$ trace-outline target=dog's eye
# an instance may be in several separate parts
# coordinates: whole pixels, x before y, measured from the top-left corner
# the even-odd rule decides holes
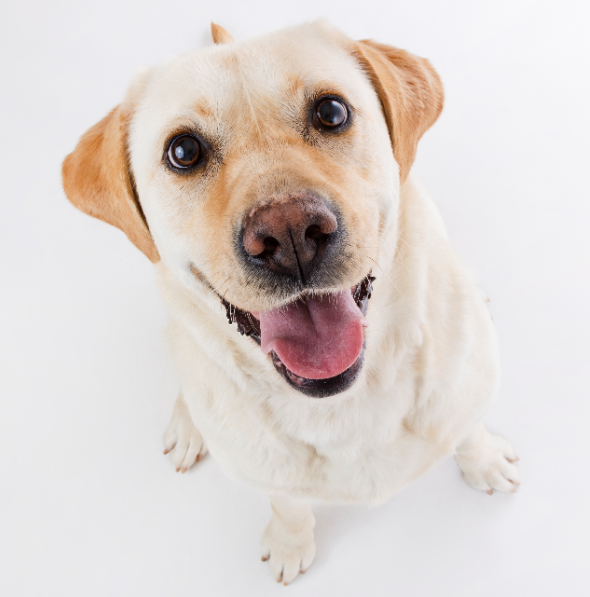
[[[315,116],[320,127],[331,129],[335,129],[345,124],[348,118],[348,111],[346,106],[342,101],[332,98],[326,98],[321,100],[316,104],[315,111]]]
[[[195,165],[198,161],[201,154],[201,147],[199,141],[191,135],[184,135],[176,137],[170,144],[167,157],[172,166],[182,169],[186,169]]]

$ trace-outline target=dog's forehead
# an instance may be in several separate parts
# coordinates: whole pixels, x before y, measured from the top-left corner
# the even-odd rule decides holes
[[[246,120],[263,117],[278,118],[289,116],[289,111],[300,108],[298,101],[313,92],[326,91],[343,93],[354,104],[364,102],[363,96],[371,93],[370,85],[347,47],[351,43],[342,35],[311,25],[278,32],[245,42],[215,46],[173,59],[155,69],[140,112],[149,112],[151,123],[157,123],[160,135],[192,122],[203,128],[219,130],[229,120],[230,126],[237,127]]]

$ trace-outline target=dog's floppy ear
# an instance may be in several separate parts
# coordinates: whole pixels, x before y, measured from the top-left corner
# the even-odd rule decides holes
[[[160,258],[134,190],[127,154],[127,126],[130,115],[127,104],[123,103],[112,111],[83,135],[74,151],[65,158],[62,168],[62,179],[66,195],[71,202],[82,211],[121,229],[135,245],[155,264]]]
[[[392,143],[394,156],[400,167],[400,178],[402,183],[407,177],[415,157],[418,141],[424,133],[436,120],[442,111],[444,96],[441,80],[436,72],[427,60],[413,55],[405,51],[369,40],[356,41],[355,54],[368,73],[382,103]]]
[[[234,40],[232,36],[222,27],[212,22],[211,23],[211,32],[213,40],[215,44],[225,44],[232,43]]]

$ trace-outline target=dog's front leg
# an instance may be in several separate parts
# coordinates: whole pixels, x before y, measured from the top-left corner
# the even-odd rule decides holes
[[[514,492],[520,483],[518,470],[514,463],[518,458],[509,442],[504,438],[491,434],[484,428],[483,424],[479,424],[463,441],[457,448],[455,454],[455,459],[461,470],[465,481],[474,488],[485,491],[491,495],[494,489],[504,491]]]
[[[290,497],[272,495],[270,499],[273,514],[270,522],[263,535],[261,543],[263,561],[268,560],[273,574],[277,581],[287,585],[300,573],[305,573],[315,557],[314,529],[315,521],[310,504]]]

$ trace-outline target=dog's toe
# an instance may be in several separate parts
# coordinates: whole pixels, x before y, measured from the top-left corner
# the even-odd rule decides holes
[[[207,452],[207,448],[199,431],[194,425],[186,408],[179,408],[175,407],[171,420],[164,434],[163,440],[164,444],[164,454],[168,454],[171,461],[176,471],[184,473],[197,462],[199,462]]]
[[[503,438],[487,433],[477,445],[472,445],[468,451],[464,449],[455,455],[455,459],[461,469],[465,481],[474,488],[482,490],[492,496],[493,490],[515,493],[520,483],[518,468],[514,463],[518,460],[509,442]]]
[[[273,576],[277,582],[288,585],[300,574],[305,573],[315,557],[315,545],[312,532],[295,535],[289,535],[280,531],[271,523],[264,534],[262,540],[262,561],[268,561]]]

